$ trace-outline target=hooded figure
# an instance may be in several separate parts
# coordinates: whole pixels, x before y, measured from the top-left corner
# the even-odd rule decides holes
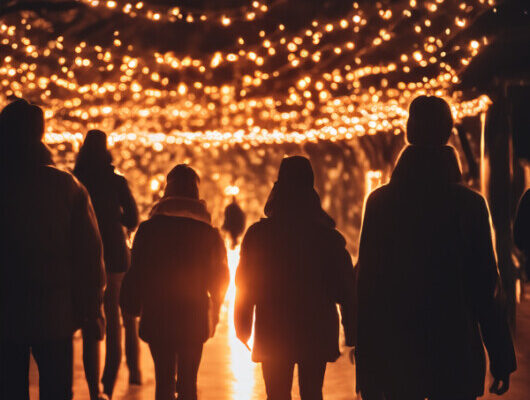
[[[241,236],[245,229],[246,223],[246,216],[245,214],[237,202],[234,195],[232,202],[225,208],[224,214],[225,220],[222,228],[229,233],[231,240],[231,248],[234,249],[237,245],[239,241],[239,237]]]
[[[42,142],[44,131],[44,118],[42,109],[23,100],[16,100],[5,107],[0,114],[0,135],[2,194],[1,235],[2,239],[0,272],[0,399],[27,399],[30,352],[35,358],[39,371],[39,390],[41,399],[68,400],[72,395],[72,334],[80,328],[98,327],[105,280],[101,241],[94,212],[87,191],[72,175],[54,167],[50,152]]]
[[[107,134],[98,130],[90,130],[87,134],[78,154],[73,173],[86,187],[90,195],[95,211],[104,248],[104,257],[107,276],[107,285],[104,298],[104,304],[106,319],[106,341],[105,364],[102,378],[104,393],[111,399],[122,357],[122,329],[119,306],[119,294],[123,278],[130,265],[130,252],[126,242],[127,232],[135,229],[139,221],[137,206],[126,179],[114,171],[111,154],[107,148]],[[137,321],[124,313],[123,318],[126,334],[125,344],[130,383],[140,383],[139,354],[139,345]],[[83,333],[85,370],[91,394],[97,392],[99,376],[99,344],[94,342],[94,337],[86,329]],[[93,354],[90,358],[89,353]]]
[[[524,194],[520,200],[514,222],[513,231],[514,241],[516,245],[524,254],[526,259],[525,262],[526,274],[530,279],[530,188]]]
[[[335,228],[334,220],[322,209],[319,197],[314,188],[314,178],[311,164],[307,158],[298,156],[286,158],[282,161],[278,176],[265,207],[266,217],[250,227],[243,239],[240,262],[236,275],[235,326],[238,338],[246,344],[250,336],[253,324],[255,328],[252,358],[256,362],[261,362],[268,399],[290,399],[294,364],[298,364],[301,399],[321,399],[323,380],[327,362],[335,361],[339,356],[339,318],[336,305],[341,305],[346,344],[352,346],[354,341],[352,320],[354,296],[353,290],[354,284],[353,268],[350,256],[345,248],[345,240]]]
[[[197,374],[202,353],[203,343],[212,336],[219,319],[220,309],[224,299],[229,279],[226,250],[219,231],[211,226],[211,219],[204,201],[199,199],[199,178],[193,169],[181,163],[168,174],[164,197],[153,207],[149,219],[141,224],[135,237],[132,252],[132,265],[124,280],[121,297],[122,307],[128,313],[140,316],[140,337],[149,344],[155,365],[156,400],[174,399],[175,390],[175,366],[178,358],[178,372],[177,389],[180,399],[193,400],[197,399]]]
[[[452,130],[452,116],[448,104],[440,98],[420,96],[411,103],[407,128],[407,138],[410,144],[402,151],[389,183],[371,193],[366,202],[360,242],[358,269],[358,338],[356,348],[357,370],[357,386],[364,400],[474,399],[483,394],[485,374],[484,342],[490,359],[490,369],[496,381],[492,389],[499,393],[507,389],[510,373],[516,369],[514,350],[506,318],[501,309],[498,296],[500,289],[498,272],[493,248],[488,208],[483,197],[463,185],[458,160],[454,149],[446,145]]]

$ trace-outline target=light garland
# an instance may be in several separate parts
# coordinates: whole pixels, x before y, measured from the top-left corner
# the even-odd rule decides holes
[[[269,6],[263,2],[257,0],[253,0],[250,4],[239,9],[228,12],[203,12],[191,10],[187,11],[177,6],[161,6],[157,9],[148,6],[145,1],[94,0],[77,0],[91,7],[118,12],[119,12],[132,18],[141,17],[157,22],[180,22],[193,23],[212,22],[222,26],[228,27],[235,21],[241,20],[246,21],[251,21],[262,16],[269,11]]]
[[[239,37],[236,47],[199,55],[156,51],[147,53],[137,49],[131,37],[126,37],[117,29],[109,46],[72,41],[63,35],[44,42],[41,36],[53,34],[53,22],[28,14],[15,21],[0,21],[0,44],[5,51],[0,69],[1,106],[8,96],[24,97],[44,105],[49,141],[78,141],[81,133],[91,128],[99,128],[111,133],[110,137],[122,140],[131,134],[159,143],[200,143],[204,146],[238,143],[252,144],[325,140],[347,140],[353,137],[381,132],[400,133],[404,126],[409,102],[419,94],[434,94],[445,97],[451,102],[455,119],[478,115],[487,109],[489,99],[483,95],[465,103],[452,89],[458,82],[458,71],[472,60],[488,42],[487,38],[475,38],[446,49],[446,44],[481,12],[493,6],[493,2],[434,0],[428,3],[411,0],[384,6],[379,4],[361,7],[354,2],[350,13],[335,21],[313,21],[308,27],[289,33],[283,24],[268,33],[260,31],[258,41]],[[123,10],[128,5],[148,13],[154,11],[136,2],[81,0],[97,9]],[[388,57],[389,48],[404,35],[413,35],[397,57]],[[222,85],[219,76],[228,68],[231,73]],[[439,26],[440,20],[451,21],[450,25]],[[374,29],[375,21],[380,21],[382,28]],[[157,23],[160,19],[152,19],[144,23]]]

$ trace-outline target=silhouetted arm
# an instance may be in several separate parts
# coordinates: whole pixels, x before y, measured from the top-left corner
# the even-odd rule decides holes
[[[134,198],[131,192],[126,179],[120,176],[119,177],[119,197],[120,205],[122,210],[121,221],[122,225],[126,227],[127,229],[132,230],[136,228],[139,222],[139,218],[138,209]]]
[[[346,243],[343,237],[336,231],[336,238],[333,251],[334,253],[333,258],[336,275],[335,276],[336,300],[340,306],[341,312],[342,323],[345,335],[345,344],[348,346],[355,346],[356,341],[355,316],[355,288],[354,271],[351,257],[345,246]]]
[[[255,305],[252,294],[252,259],[254,249],[252,247],[252,235],[251,228],[244,238],[241,246],[240,261],[236,273],[235,281],[236,289],[234,319],[235,328],[237,337],[243,342],[247,343],[252,333],[253,315]]]
[[[103,257],[103,249],[96,218],[88,193],[82,185],[78,184],[75,195],[71,221],[72,225],[71,232],[73,264],[74,271],[73,276],[74,301],[80,323],[85,324],[98,319],[101,315],[101,308],[106,278]]]
[[[475,268],[473,268],[473,285],[475,289],[474,293],[479,322],[485,346],[488,352],[490,363],[490,369],[493,376],[498,379],[507,378],[516,368],[516,362],[512,339],[507,320],[506,314],[501,302],[502,285],[501,287],[493,246],[489,213],[484,200],[482,199],[478,215],[474,247],[472,254],[475,258]]]
[[[355,272],[355,302],[352,317],[354,321],[356,341],[357,340],[358,326],[368,323],[370,319],[375,319],[379,317],[372,312],[375,299],[372,297],[378,292],[377,287],[377,279],[375,278],[374,263],[374,254],[380,251],[379,244],[377,240],[377,222],[376,218],[377,214],[373,202],[373,194],[367,198],[364,209],[360,238],[358,263]]]
[[[519,203],[513,229],[514,242],[519,249],[527,253],[530,249],[530,236],[529,232],[530,228],[530,189],[524,194]],[[528,253],[527,256],[530,256]]]
[[[130,315],[137,316],[141,315],[142,305],[142,284],[144,280],[145,273],[144,272],[147,267],[147,263],[145,243],[145,233],[142,225],[140,225],[134,239],[131,255],[131,267],[124,277],[120,293],[120,304],[124,312]]]
[[[213,314],[217,322],[220,313],[220,309],[224,301],[229,281],[229,271],[227,261],[227,255],[226,248],[219,232],[216,232],[213,250],[212,264],[211,265],[209,281],[210,283],[208,289],[213,305]]]

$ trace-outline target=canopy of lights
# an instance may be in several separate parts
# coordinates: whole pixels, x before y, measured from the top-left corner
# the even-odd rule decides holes
[[[350,139],[355,136],[401,132],[408,105],[413,97],[426,93],[441,95],[452,100],[455,118],[479,114],[488,106],[485,95],[463,102],[453,88],[458,81],[458,73],[489,42],[487,37],[452,40],[480,14],[495,6],[491,0],[372,1],[358,2],[335,0],[311,7],[310,2],[277,0],[231,1],[233,8],[210,10],[176,6],[174,1],[100,0],[57,1],[43,1],[32,10],[16,9],[17,1],[8,2],[0,21],[2,103],[9,96],[25,97],[45,107],[49,142],[79,140],[88,128],[97,127],[113,134],[113,140],[134,139],[138,134],[153,142],[187,144],[198,141],[204,146],[240,143],[250,144]],[[305,5],[313,11],[296,10]]]
[[[128,178],[143,215],[162,193],[165,174],[176,162],[189,162],[202,176],[201,192],[210,207],[217,225],[222,224],[222,211],[235,195],[251,222],[259,218],[283,156],[293,154],[308,154],[315,168],[317,188],[325,206],[349,240],[350,248],[355,251],[364,195],[388,177],[393,162],[403,143],[403,130],[409,102],[419,94],[436,94],[450,100],[456,120],[481,114],[488,108],[489,98],[480,94],[464,97],[454,88],[459,82],[459,73],[488,43],[491,38],[462,35],[478,16],[496,6],[492,0],[367,1],[247,0],[204,1],[148,0],[56,0],[32,2],[9,1],[0,10],[0,107],[13,96],[23,97],[45,108],[46,138],[60,167],[71,168],[86,131],[95,128],[108,132],[116,167]]]

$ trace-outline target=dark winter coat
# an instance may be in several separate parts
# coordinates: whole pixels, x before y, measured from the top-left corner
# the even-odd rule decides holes
[[[104,247],[104,258],[107,272],[116,273],[122,273],[128,270],[130,263],[130,252],[127,246],[125,229],[132,230],[137,227],[139,220],[137,207],[126,180],[123,176],[116,174],[113,166],[109,164],[100,167],[94,166],[89,171],[79,170],[74,171],[77,177],[85,186],[90,194],[96,215]]]
[[[235,329],[238,337],[245,341],[249,338],[255,313],[253,360],[258,362],[262,361],[280,359],[298,362],[306,360],[335,361],[339,356],[339,317],[336,305],[340,303],[347,345],[353,345],[353,326],[351,317],[354,297],[353,289],[354,281],[351,258],[346,249],[344,238],[319,215],[315,218],[290,218],[284,214],[264,219],[250,227],[243,239],[240,262],[236,275]]]
[[[527,276],[530,276],[530,190],[527,190],[521,198],[514,223],[513,234],[515,243],[520,250],[526,255],[526,268]]]
[[[498,272],[492,242],[488,209],[483,197],[462,185],[459,166],[454,150],[449,147],[434,149],[410,146],[402,153],[389,183],[373,192],[367,199],[361,237],[358,273],[358,326],[357,359],[358,388],[362,391],[370,387],[411,397],[468,398],[483,395],[485,371],[484,343],[489,354],[491,371],[495,377],[505,377],[516,369],[513,345],[505,316],[501,310],[498,295],[500,289]]]
[[[95,321],[100,311],[105,280],[101,241],[94,212],[87,191],[72,175],[53,167],[49,152],[42,146],[36,168],[30,168],[15,179],[3,176],[4,192],[2,196],[2,255],[0,283],[1,287],[0,316],[0,334],[3,340],[25,343],[33,343],[67,338],[85,323]]]
[[[150,219],[141,224],[134,239],[131,268],[124,278],[121,294],[121,303],[124,311],[140,317],[140,336],[145,342],[172,343],[178,345],[207,341],[209,334],[209,313],[218,315],[226,292],[229,276],[226,251],[223,241],[217,229],[212,227],[204,203],[197,200],[177,197],[163,198],[154,208]]]

